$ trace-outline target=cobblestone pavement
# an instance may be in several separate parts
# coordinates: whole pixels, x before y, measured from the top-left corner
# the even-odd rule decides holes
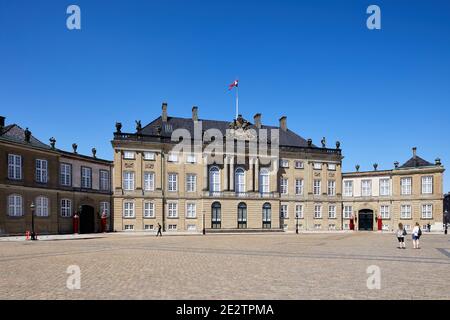
[[[128,236],[113,234],[101,238],[32,242],[0,242],[0,299],[450,299],[450,236],[423,234],[420,250],[412,250],[410,238],[407,250],[396,249],[396,240],[393,235],[361,232],[336,234],[274,234],[183,236],[157,238],[152,236]],[[69,276],[66,272],[69,265],[78,265],[81,270],[81,290],[69,290],[65,284]],[[367,268],[372,265],[379,266],[381,274],[381,289],[367,289]]]

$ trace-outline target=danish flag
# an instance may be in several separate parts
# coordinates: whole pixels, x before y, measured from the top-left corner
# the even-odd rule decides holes
[[[238,87],[238,80],[236,80],[231,84],[229,86],[229,90],[233,89],[233,87]]]

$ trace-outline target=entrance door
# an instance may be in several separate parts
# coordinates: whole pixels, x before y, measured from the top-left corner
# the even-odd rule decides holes
[[[221,205],[219,202],[215,202],[212,204],[211,227],[213,229],[220,229],[221,227]]]
[[[362,231],[372,231],[373,229],[373,211],[371,210],[362,210],[359,212],[358,221],[358,229]]]
[[[238,206],[238,229],[243,229],[247,228],[247,207],[245,203],[240,203]]]
[[[83,234],[90,233],[94,233],[95,231],[95,215],[94,208],[90,206],[84,205],[83,207],[82,205],[82,210],[80,216],[80,233]]]
[[[267,203],[263,205],[263,209],[262,216],[263,226],[262,224],[263,229],[270,229],[271,227],[271,205],[268,203]]]

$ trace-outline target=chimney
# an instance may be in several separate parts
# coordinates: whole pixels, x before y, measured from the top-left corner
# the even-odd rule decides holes
[[[29,131],[28,126],[24,132],[25,140],[25,142],[30,143],[31,141],[31,131]]]
[[[286,116],[282,116],[279,120],[280,125],[279,125],[281,130],[282,129],[283,131],[287,131],[287,118]]]
[[[1,116],[0,117],[0,134],[1,132],[5,126],[5,117]]]
[[[198,108],[197,106],[193,106],[192,109],[192,120],[194,121],[198,121]]]
[[[413,158],[416,159],[417,155],[417,148],[415,147],[412,148],[413,154]]]
[[[163,103],[162,104],[162,120],[163,122],[167,122],[167,117],[168,119],[167,112],[167,103],[165,102]]]
[[[254,124],[256,128],[260,129],[262,124],[261,123],[261,113],[258,113],[254,115]]]

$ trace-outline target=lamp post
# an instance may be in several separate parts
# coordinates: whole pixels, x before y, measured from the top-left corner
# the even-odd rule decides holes
[[[298,218],[298,213],[296,213],[296,234],[299,234],[298,222],[299,216]]]
[[[33,201],[30,206],[31,212],[31,221],[32,225],[31,240],[37,240],[37,237],[35,231],[34,217],[35,215],[35,206]]]
[[[203,235],[207,234],[206,233],[205,222],[205,214],[203,211]]]

